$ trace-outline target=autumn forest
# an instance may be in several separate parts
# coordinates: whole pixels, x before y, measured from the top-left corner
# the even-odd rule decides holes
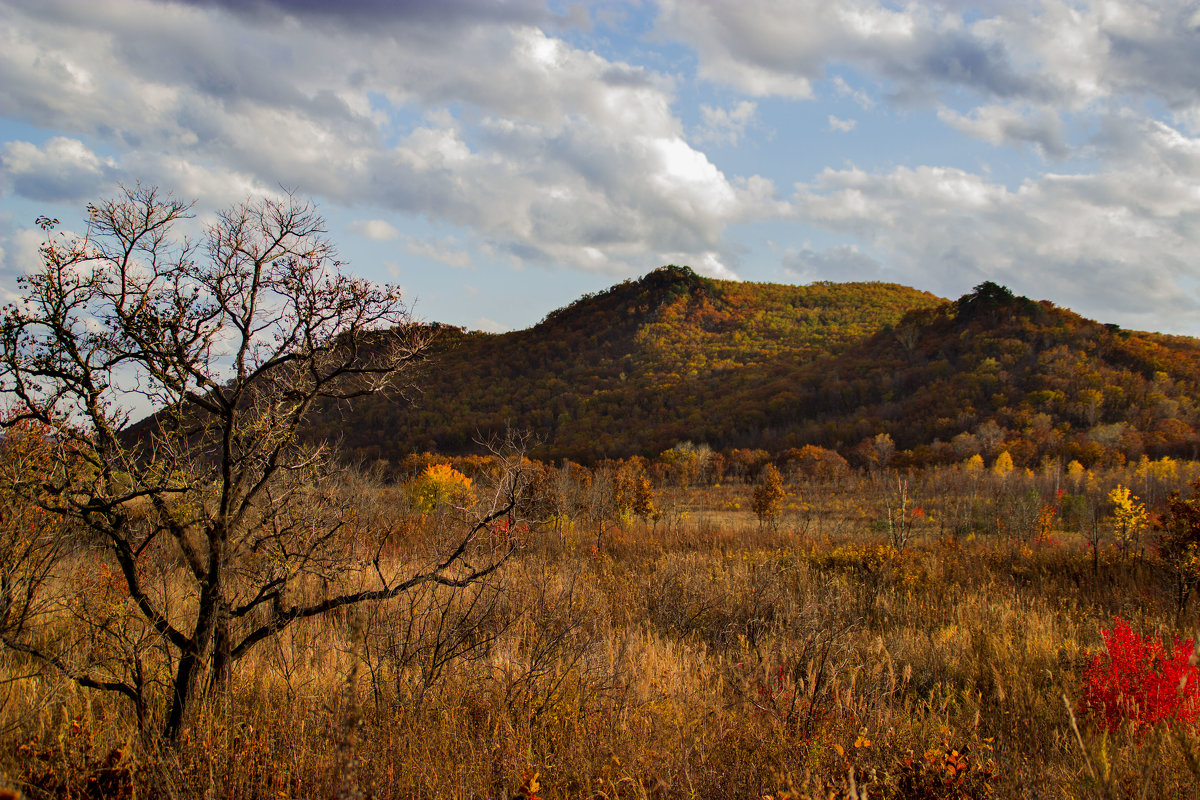
[[[1200,376],[1200,340],[1131,331],[1091,321],[1046,301],[1034,301],[989,282],[953,302],[897,285],[876,283],[753,284],[702,278],[686,267],[665,267],[555,311],[530,330],[494,335],[440,326],[429,365],[416,382],[420,391],[401,404],[374,397],[328,414],[315,428],[315,436],[341,435],[348,451],[361,460],[392,462],[415,450],[457,455],[480,451],[477,442],[510,426],[535,433],[535,457],[586,462],[633,456],[652,457],[683,441],[701,442],[726,454],[747,449],[779,454],[808,444],[834,450],[856,467],[949,464],[977,454],[989,460],[1006,450],[1020,467],[1037,467],[1044,459],[1081,462],[1085,467],[1118,465],[1145,457],[1196,457],[1200,416],[1195,402]],[[886,464],[879,464],[873,441],[884,434],[893,442]]]

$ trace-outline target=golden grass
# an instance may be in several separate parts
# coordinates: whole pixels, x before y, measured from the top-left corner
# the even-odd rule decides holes
[[[1120,613],[1144,631],[1173,629],[1174,613],[1166,588],[1144,563],[1105,563],[1099,576],[1076,537],[1057,547],[1028,547],[997,537],[938,541],[933,528],[905,553],[889,549],[842,494],[817,498],[772,530],[730,507],[747,488],[722,487],[721,506],[707,513],[699,496],[679,524],[651,531],[639,523],[623,526],[596,546],[594,534],[565,525],[560,534],[536,535],[496,578],[498,589],[482,609],[446,592],[296,625],[237,664],[229,696],[208,699],[199,719],[174,750],[140,740],[129,706],[116,696],[80,689],[49,674],[3,684],[3,784],[33,797],[310,798],[513,798],[536,783],[541,798],[982,797],[1196,797],[1198,739],[1187,730],[1102,734],[1080,717],[1077,737],[1071,718],[1085,657],[1100,645],[1099,626]],[[29,668],[21,657],[8,652],[2,666],[11,678]],[[459,641],[459,655],[437,663],[447,641]]]

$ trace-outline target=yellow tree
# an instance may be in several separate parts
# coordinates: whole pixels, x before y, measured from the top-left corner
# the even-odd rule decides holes
[[[1124,486],[1120,484],[1108,494],[1108,499],[1112,504],[1112,514],[1114,537],[1123,557],[1139,542],[1142,531],[1147,527],[1148,515],[1144,504]]]
[[[440,509],[468,504],[472,494],[472,480],[448,464],[436,464],[428,467],[414,480],[407,487],[409,495],[415,509],[425,515]]]
[[[1014,464],[1011,456],[1008,451],[1003,451],[997,457],[992,468],[995,475],[1000,478],[1005,478],[1014,470]]]

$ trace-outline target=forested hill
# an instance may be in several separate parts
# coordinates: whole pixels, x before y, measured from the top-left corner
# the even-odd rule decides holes
[[[342,415],[327,414],[315,424],[313,436],[340,438],[353,457],[394,460],[416,450],[454,454],[477,451],[476,440],[509,427],[529,430],[541,443],[534,456],[586,461],[660,452],[682,441],[704,442],[718,449],[746,447],[778,451],[811,443],[830,447],[861,463],[876,457],[875,438],[887,433],[901,463],[954,460],[1007,448],[1019,463],[1035,463],[1044,455],[1063,455],[1094,463],[1142,455],[1193,455],[1200,415],[1194,400],[1200,387],[1200,340],[1130,332],[1090,321],[1048,302],[1034,302],[988,282],[953,303],[901,285],[877,283],[758,284],[704,279],[685,267],[665,267],[555,311],[531,329],[496,335],[442,327],[411,404],[368,397]]]
[[[804,286],[747,283],[703,278],[684,266],[657,269],[636,281],[627,281],[549,313],[537,326],[521,331],[491,334],[442,327],[430,361],[416,380],[419,390],[408,404],[374,398],[359,401],[345,416],[328,415],[317,425],[316,436],[339,435],[345,447],[359,457],[394,459],[414,450],[432,450],[449,454],[477,450],[476,439],[509,426],[528,430],[543,443],[537,450],[541,457],[586,460],[658,452],[684,439],[719,443],[754,439],[758,431],[730,429],[730,411],[739,407],[736,398],[800,365],[844,351],[915,309],[929,309],[945,302],[928,293],[886,283],[820,283]]]
[[[774,402],[777,409],[763,420],[763,428],[780,435],[787,444],[809,443],[832,447],[860,463],[873,459],[868,439],[887,433],[904,463],[948,462],[979,453],[990,457],[1007,450],[1018,465],[1035,465],[1045,456],[1078,459],[1089,466],[1164,455],[1197,457],[1200,425],[1200,339],[1126,331],[1086,319],[1046,301],[1036,302],[989,282],[954,302],[914,311],[843,352],[797,368],[756,388],[744,402],[749,409]]]

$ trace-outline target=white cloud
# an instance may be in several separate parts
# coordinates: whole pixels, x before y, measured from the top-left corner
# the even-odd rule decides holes
[[[744,134],[747,126],[754,117],[757,107],[756,103],[749,101],[742,101],[730,109],[718,108],[703,104],[700,107],[703,123],[697,137],[699,141],[736,145]]]
[[[362,205],[470,226],[481,241],[521,259],[618,274],[642,268],[655,252],[683,252],[700,261],[713,251],[728,259],[724,233],[729,224],[778,214],[780,205],[767,178],[728,176],[688,142],[672,107],[674,78],[572,46],[527,23],[553,19],[535,2],[522,3],[507,12],[492,4],[458,0],[445,10],[421,12],[414,4],[380,7],[373,23],[365,0],[340,17],[308,3],[262,3],[247,12],[239,3],[205,2],[167,4],[136,0],[99,4],[18,0],[0,7],[0,115],[102,141],[119,151],[121,171],[217,207],[263,187],[289,187],[336,204]],[[754,103],[741,103],[712,118],[726,137],[737,137],[753,115]],[[454,107],[454,116],[428,112]],[[28,186],[50,191],[46,180]]]
[[[817,280],[849,281],[858,280],[876,280],[880,278],[881,266],[877,260],[860,250],[857,245],[841,245],[818,252],[807,246],[801,249],[790,249],[784,252],[781,259],[784,273],[791,280],[798,282],[811,282]]]
[[[833,80],[833,84],[838,95],[850,98],[864,110],[871,110],[875,105],[875,101],[865,92],[861,90],[857,90],[852,87],[840,76],[835,76]]]
[[[352,233],[376,241],[386,241],[398,238],[401,233],[392,225],[383,219],[373,219],[371,220],[358,220],[351,223],[347,229]]]
[[[119,175],[116,164],[112,159],[98,157],[79,140],[60,136],[51,138],[41,146],[22,141],[9,141],[0,152],[0,185],[4,185],[17,194],[32,200],[48,202],[74,201],[93,198],[98,191],[109,186]]]
[[[0,282],[0,294],[6,302],[14,302],[21,296],[16,290],[16,278],[38,270],[41,265],[40,249],[45,240],[44,232],[34,228],[18,228],[0,240],[0,274],[3,278]]]
[[[939,109],[938,115],[940,119],[966,135],[981,139],[997,146],[1016,146],[1029,145],[1048,158],[1065,158],[1070,154],[1063,123],[1055,110],[1048,106],[1023,109],[1010,105],[991,105],[978,108],[969,116],[960,114],[950,109]]]
[[[511,330],[510,326],[505,325],[492,319],[485,317],[480,317],[474,320],[471,326],[473,329],[489,333],[503,333]]]
[[[829,115],[828,120],[828,124],[829,130],[837,132],[849,132],[855,129],[857,121],[853,119],[841,119],[834,115]]]
[[[697,51],[700,76],[756,96],[812,97],[814,83],[825,79],[830,66],[845,66],[881,82],[893,102],[952,105],[960,111],[942,111],[943,120],[960,131],[997,144],[1035,147],[1050,158],[1065,158],[1072,152],[1058,115],[1090,115],[1103,105],[1138,98],[1161,102],[1194,133],[1200,127],[1200,34],[1194,0],[1034,0],[1028,3],[967,4],[955,2],[899,5],[876,0],[820,1],[743,0],[735,5],[718,0],[662,0],[657,25],[659,34],[685,42]],[[871,99],[837,75],[831,80],[835,91],[869,109]]]
[[[840,62],[869,70],[894,84],[900,93],[924,98],[936,86],[963,86],[1001,97],[1042,93],[1037,80],[1016,70],[1005,44],[978,34],[950,9],[913,4],[900,9],[867,0],[831,3],[826,0],[805,0],[783,3],[773,0],[744,0],[735,4],[714,0],[661,0],[657,28],[662,34],[685,41],[698,51],[700,76],[736,87],[754,96],[776,95],[800,98],[812,97],[812,82],[824,79],[828,64]]]
[[[968,171],[937,167],[901,168],[881,175],[854,168],[824,171],[815,181],[797,186],[796,204],[802,218],[832,230],[855,236],[878,252],[888,254],[897,279],[953,296],[984,279],[995,279],[1033,297],[1075,297],[1076,310],[1133,327],[1178,329],[1200,323],[1200,304],[1187,287],[1200,277],[1194,255],[1200,245],[1200,141],[1160,123],[1144,123],[1139,147],[1121,153],[1107,170],[1091,175],[1048,174],[1026,181],[1015,191]]]
[[[737,272],[725,264],[720,254],[714,251],[705,253],[695,254],[676,252],[659,253],[658,262],[662,264],[673,264],[690,266],[699,274],[714,278],[728,280],[736,280],[741,279]]]

